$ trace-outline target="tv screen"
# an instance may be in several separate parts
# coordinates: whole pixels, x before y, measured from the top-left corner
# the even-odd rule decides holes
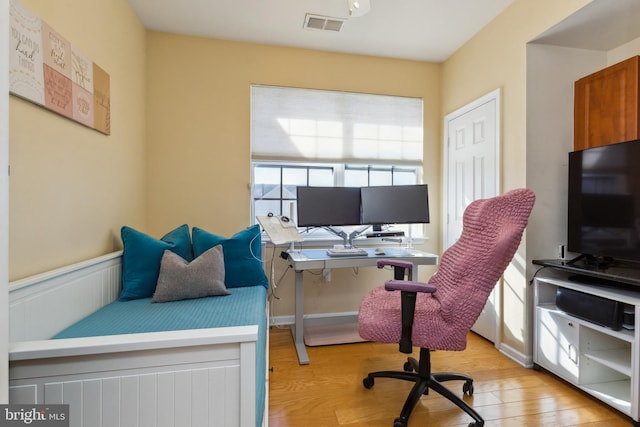
[[[403,185],[399,186],[381,186],[361,187],[362,207],[362,224],[396,224],[429,223],[429,215],[428,194],[427,185]]]
[[[636,140],[593,148],[569,153],[568,212],[568,230],[567,247],[568,251],[599,258],[607,258],[640,262],[640,140]]]
[[[301,227],[320,226],[337,226],[360,225],[360,188],[348,187],[297,187],[297,225]]]

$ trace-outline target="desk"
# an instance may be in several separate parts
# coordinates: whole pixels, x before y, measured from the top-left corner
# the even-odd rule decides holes
[[[433,254],[412,249],[392,248],[385,248],[385,255],[376,255],[374,249],[367,249],[368,256],[344,257],[329,257],[324,249],[293,250],[288,252],[288,262],[295,271],[295,309],[294,324],[291,329],[298,357],[300,364],[310,364],[304,341],[304,320],[303,316],[304,306],[304,287],[303,276],[304,270],[361,267],[367,267],[376,266],[378,259],[395,259],[408,261],[416,265],[436,265],[438,261],[438,256]],[[417,280],[417,266],[412,277]]]

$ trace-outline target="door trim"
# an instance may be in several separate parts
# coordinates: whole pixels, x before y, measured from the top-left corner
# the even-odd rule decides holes
[[[448,179],[449,175],[448,165],[449,155],[449,126],[450,122],[488,102],[495,101],[494,105],[495,109],[495,138],[496,142],[495,149],[495,195],[501,194],[501,147],[502,141],[501,134],[501,88],[496,89],[460,108],[448,114],[444,118],[443,162],[442,213],[442,218],[443,224],[442,229],[441,252],[444,251],[444,244],[449,241],[448,237],[449,199],[450,192]],[[500,349],[502,342],[502,321],[503,305],[501,287],[497,285],[494,289],[495,295],[496,310],[495,329],[495,339],[494,346]]]
[[[0,404],[8,404],[8,344],[9,337],[8,271],[8,227],[9,179],[8,175],[9,155],[9,70],[8,61],[2,61],[0,67],[0,206]],[[9,0],[0,0],[0,28],[9,29]],[[0,56],[8,59],[9,49],[9,31],[3,30],[0,39]]]

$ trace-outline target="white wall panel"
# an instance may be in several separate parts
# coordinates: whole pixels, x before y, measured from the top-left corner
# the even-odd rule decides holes
[[[175,397],[176,401],[175,408],[175,420],[183,422],[185,426],[193,425],[192,413],[190,408],[192,407],[192,395],[193,391],[192,378],[193,372],[187,372],[183,371],[175,373]]]
[[[11,387],[9,391],[9,401],[13,403],[31,403],[37,401],[37,385],[33,384],[28,385]]]
[[[139,407],[137,411],[139,415],[140,427],[156,427],[157,421],[157,414],[158,410],[157,399],[158,392],[157,387],[157,374],[140,375],[139,392]]]
[[[102,407],[100,423],[96,425],[111,426],[120,426],[120,412],[120,382],[118,378],[107,378],[102,381]]]
[[[37,395],[37,385],[32,385],[12,388],[12,403],[32,403],[69,404],[70,427],[112,427],[116,426],[159,427],[178,427],[201,426],[223,427],[240,425],[239,389],[240,377],[239,365],[227,367],[220,367],[170,372],[130,375],[109,378],[50,382],[42,385],[42,396]]]
[[[84,263],[80,263],[45,274],[10,283],[9,309],[10,313],[10,341],[25,341],[37,339],[47,339],[74,323],[116,299],[119,293],[121,280],[121,272],[120,251]]]
[[[102,391],[102,380],[87,380],[82,382],[81,386],[82,394],[82,418],[84,426],[99,426],[101,422],[101,415],[104,398]]]
[[[137,427],[138,425],[137,409],[139,405],[139,393],[138,391],[139,377],[128,376],[121,379],[119,392],[121,405],[120,408],[120,425],[123,427]]]

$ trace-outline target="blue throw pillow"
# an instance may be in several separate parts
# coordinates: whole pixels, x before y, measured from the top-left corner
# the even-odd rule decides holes
[[[216,245],[221,244],[223,248],[225,272],[225,284],[227,288],[261,285],[269,288],[268,280],[263,269],[261,258],[261,237],[259,225],[255,225],[237,233],[230,238],[216,235],[199,228],[193,226],[192,235],[194,256],[197,257]]]
[[[189,226],[185,224],[168,233],[159,240],[127,226],[121,227],[121,235],[123,243],[122,270],[122,291],[119,298],[122,301],[151,297],[155,290],[159,274],[161,261],[164,251],[168,249],[188,261],[193,259],[189,230]]]

